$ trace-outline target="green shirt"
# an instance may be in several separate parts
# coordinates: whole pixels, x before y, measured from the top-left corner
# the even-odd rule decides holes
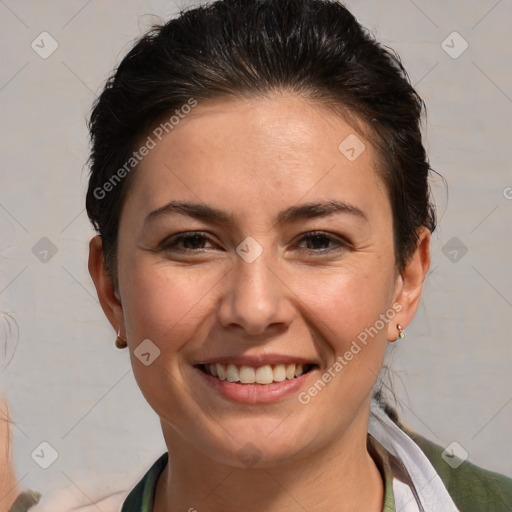
[[[458,468],[454,469],[445,462],[441,456],[444,448],[399,425],[409,435],[425,454],[439,475],[452,499],[461,512],[507,512],[512,511],[512,479],[500,474],[482,469],[466,460]],[[156,487],[158,480],[168,461],[167,451],[156,461],[125,499],[121,512],[152,512]],[[373,437],[368,435],[368,447],[370,452],[381,472],[385,486],[384,501],[382,512],[396,512],[393,491],[393,476],[394,460],[389,454]],[[442,511],[426,511],[430,512],[444,512]]]

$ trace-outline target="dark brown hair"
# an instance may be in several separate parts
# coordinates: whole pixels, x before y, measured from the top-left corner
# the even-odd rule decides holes
[[[103,241],[106,268],[117,283],[116,266],[117,233],[121,208],[136,168],[134,152],[156,123],[192,102],[264,96],[276,92],[290,92],[319,103],[352,120],[352,125],[371,140],[380,155],[379,170],[388,191],[393,213],[395,254],[398,268],[402,270],[417,245],[419,228],[425,226],[433,232],[436,224],[435,209],[431,206],[428,180],[430,168],[422,141],[421,126],[424,103],[412,86],[398,56],[391,50],[378,43],[374,38],[340,2],[328,0],[222,0],[181,12],[178,17],[152,29],[139,39],[107,82],[92,111],[89,123],[92,147],[89,161],[91,171],[86,201],[88,215]]]

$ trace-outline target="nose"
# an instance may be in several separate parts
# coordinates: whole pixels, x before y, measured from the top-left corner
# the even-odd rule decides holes
[[[219,321],[226,329],[239,330],[241,335],[245,334],[253,336],[274,334],[286,330],[291,323],[296,313],[290,298],[293,294],[282,276],[279,276],[276,269],[277,265],[265,257],[265,250],[257,259],[249,263],[239,256],[236,261],[234,268],[226,275],[227,284],[218,309],[218,315]]]

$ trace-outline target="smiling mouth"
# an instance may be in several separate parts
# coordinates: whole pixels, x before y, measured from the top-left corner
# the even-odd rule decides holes
[[[256,368],[244,365],[239,366],[232,364],[225,365],[223,364],[216,363],[212,364],[200,364],[194,366],[204,373],[217,379],[240,384],[256,384],[267,385],[295,379],[315,369],[318,365],[314,364],[286,364],[266,365]]]

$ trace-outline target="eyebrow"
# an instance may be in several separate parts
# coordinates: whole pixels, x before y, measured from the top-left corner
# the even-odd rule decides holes
[[[329,200],[324,202],[313,202],[289,207],[279,213],[276,218],[276,222],[278,225],[295,223],[300,220],[324,217],[338,213],[352,215],[362,219],[368,221],[368,217],[362,210],[355,206],[347,203],[336,200]],[[232,225],[234,220],[232,215],[222,210],[205,204],[183,201],[172,201],[156,209],[149,213],[145,219],[144,224],[149,223],[165,215],[178,214],[195,218],[199,220]]]

